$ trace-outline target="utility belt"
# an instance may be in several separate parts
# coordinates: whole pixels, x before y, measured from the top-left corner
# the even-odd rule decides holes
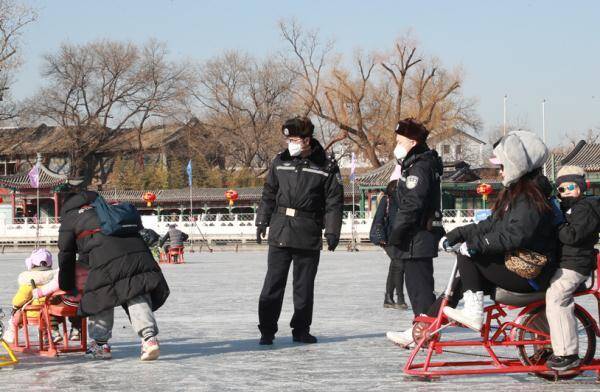
[[[277,207],[277,213],[287,216],[292,217],[298,217],[307,218],[311,219],[316,220],[320,219],[320,215],[314,212],[308,212],[286,207]]]

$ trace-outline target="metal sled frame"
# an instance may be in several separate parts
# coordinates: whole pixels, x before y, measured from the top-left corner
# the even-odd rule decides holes
[[[405,374],[424,380],[430,380],[443,376],[523,373],[534,373],[549,378],[553,373],[555,379],[563,377],[574,377],[584,371],[595,371],[600,381],[600,358],[595,358],[589,363],[567,372],[554,372],[543,365],[525,365],[518,359],[502,359],[493,348],[514,346],[516,350],[520,346],[551,346],[550,334],[520,324],[527,317],[546,304],[543,300],[532,303],[522,308],[515,320],[503,320],[507,315],[506,310],[519,308],[497,303],[484,308],[485,321],[481,331],[482,340],[452,340],[442,341],[440,331],[452,325],[457,325],[443,314],[443,309],[447,304],[452,291],[457,270],[457,262],[455,261],[447,288],[437,317],[418,316],[415,320],[416,326],[421,325],[422,332],[403,369]],[[458,361],[434,361],[433,357],[457,347],[481,347],[490,359]],[[576,311],[582,312],[591,321],[595,334],[594,339],[600,336],[598,321],[600,314],[600,255],[598,255],[598,266],[593,287],[575,294],[575,296],[593,295],[596,299],[598,312],[596,319],[582,307],[576,304]],[[517,333],[522,330],[536,334],[538,340],[518,340]],[[423,362],[416,362],[417,357],[424,356]],[[492,328],[493,322],[496,327]]]

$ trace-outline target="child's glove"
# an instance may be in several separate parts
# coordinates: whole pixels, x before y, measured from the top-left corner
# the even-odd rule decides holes
[[[449,251],[451,247],[450,246],[446,236],[443,236],[440,240],[438,244],[438,250],[443,251]]]
[[[38,298],[44,297],[42,290],[39,288],[37,288],[32,290],[32,297],[36,300],[40,299]]]

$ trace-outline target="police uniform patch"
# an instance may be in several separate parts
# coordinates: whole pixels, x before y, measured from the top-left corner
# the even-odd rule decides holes
[[[286,136],[289,136],[289,130],[288,128],[284,128],[283,130],[283,134]]]
[[[419,179],[417,176],[411,175],[407,177],[406,181],[406,185],[408,189],[412,189],[416,187],[418,183]]]

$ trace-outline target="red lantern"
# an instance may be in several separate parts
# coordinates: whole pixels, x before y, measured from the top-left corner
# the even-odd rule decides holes
[[[237,191],[230,189],[225,192],[225,198],[229,201],[229,205],[232,206],[233,206],[234,202],[238,199],[239,195]]]
[[[477,194],[481,195],[484,201],[486,201],[488,197],[488,195],[492,193],[493,189],[491,185],[486,183],[482,183],[477,186],[476,190]]]
[[[157,196],[152,192],[146,192],[143,196],[143,200],[146,201],[147,205],[147,207],[151,207],[152,203],[157,199]]]

